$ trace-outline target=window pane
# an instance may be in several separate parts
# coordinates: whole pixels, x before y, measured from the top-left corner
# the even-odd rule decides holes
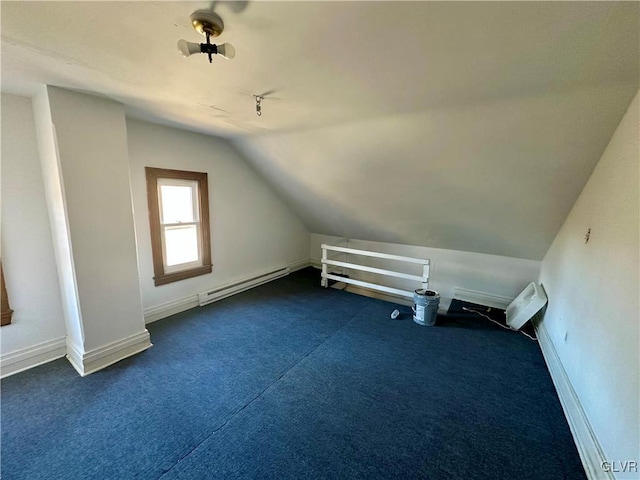
[[[165,239],[166,265],[170,266],[199,261],[197,225],[186,225],[184,226],[164,227]]]
[[[159,168],[145,167],[145,171],[148,189],[149,216],[151,233],[154,274],[153,280],[156,286],[163,285],[183,279],[211,273],[211,253],[207,173]]]
[[[160,185],[161,199],[162,219],[161,220],[163,224],[170,223],[192,222],[196,220],[194,214],[194,189],[196,188],[195,181],[193,186]]]

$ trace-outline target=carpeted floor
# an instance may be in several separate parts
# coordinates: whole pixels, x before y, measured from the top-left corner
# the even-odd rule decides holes
[[[331,289],[320,289],[317,271],[309,269],[205,307],[194,309],[149,325],[154,348],[85,378],[79,377],[65,358],[2,380],[1,425],[2,479],[335,479],[519,479],[586,479],[585,475],[537,343],[515,332],[506,331],[479,317],[441,317],[436,327],[418,326],[411,320],[407,306],[397,321],[388,317],[396,305]]]

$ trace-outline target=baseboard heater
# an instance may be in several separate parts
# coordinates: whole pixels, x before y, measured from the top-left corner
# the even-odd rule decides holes
[[[282,277],[287,276],[290,272],[289,266],[284,268],[280,269],[237,282],[204,292],[198,293],[198,305],[203,306],[230,296]]]

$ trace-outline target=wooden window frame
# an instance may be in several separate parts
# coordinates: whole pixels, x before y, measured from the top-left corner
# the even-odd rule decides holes
[[[196,172],[149,167],[145,167],[147,186],[147,193],[150,227],[155,286],[159,286],[212,272],[209,212],[208,187],[207,173]],[[170,273],[165,273],[163,257],[163,242],[158,195],[158,179],[172,179],[196,181],[198,186],[200,229],[202,252],[202,265],[195,268],[191,268]]]
[[[0,263],[1,301],[2,304],[1,309],[1,317],[0,326],[10,325],[11,323],[13,311],[10,307],[9,302],[8,296],[6,290],[1,260],[0,259]]]

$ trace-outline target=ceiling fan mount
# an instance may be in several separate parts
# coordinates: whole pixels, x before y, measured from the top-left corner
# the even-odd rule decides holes
[[[207,34],[211,37],[217,37],[224,31],[224,24],[220,16],[209,10],[197,10],[190,15],[191,22],[194,29],[199,33],[206,36]]]

